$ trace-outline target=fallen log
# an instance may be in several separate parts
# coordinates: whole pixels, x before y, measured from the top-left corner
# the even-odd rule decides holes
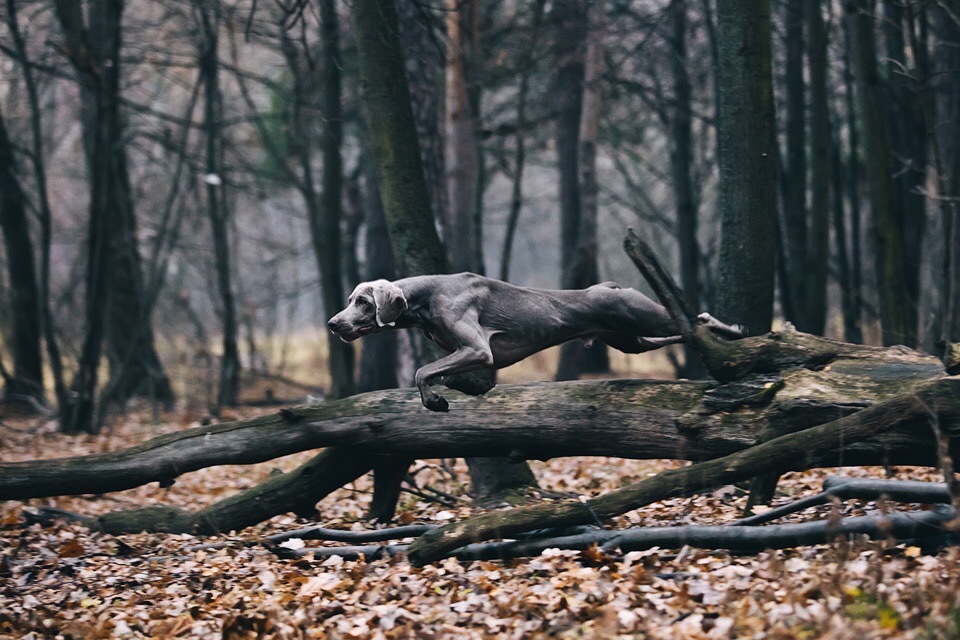
[[[761,378],[750,384],[716,386],[709,383],[630,380],[501,385],[484,397],[457,397],[458,411],[445,414],[424,411],[414,390],[375,392],[313,407],[301,407],[253,420],[200,427],[164,435],[127,450],[62,459],[0,463],[0,500],[120,491],[152,482],[169,483],[183,473],[221,464],[253,464],[315,447],[362,447],[369,466],[379,455],[427,458],[474,456],[506,456],[535,459],[577,455],[653,459],[707,460],[755,445],[759,434],[773,422],[786,432],[800,430],[832,416],[849,414],[880,399],[892,387],[915,388],[919,381],[899,378],[894,382],[862,380],[853,385],[846,374],[800,370],[787,375],[775,386]],[[808,467],[877,464],[936,465],[935,442],[923,420],[915,419],[880,437],[807,458]]]
[[[409,556],[417,565],[432,562],[465,545],[494,538],[508,538],[533,528],[575,526],[609,518],[663,499],[683,496],[771,472],[779,473],[807,468],[806,457],[834,454],[848,446],[902,425],[918,420],[930,423],[935,421],[955,423],[960,414],[960,377],[950,377],[928,383],[910,393],[899,395],[849,416],[767,441],[743,451],[683,468],[670,470],[591,500],[523,507],[503,512],[493,512],[470,518],[424,534],[410,547]]]

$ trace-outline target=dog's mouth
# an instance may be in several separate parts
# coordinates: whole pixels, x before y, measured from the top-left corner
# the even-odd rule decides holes
[[[337,332],[342,341],[347,342],[352,342],[372,332],[377,328],[373,325],[366,325],[347,331],[342,332]]]

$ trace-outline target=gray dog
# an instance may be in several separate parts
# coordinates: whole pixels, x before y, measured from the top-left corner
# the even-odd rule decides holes
[[[448,411],[448,402],[430,389],[435,379],[464,392],[480,395],[492,388],[492,383],[480,387],[451,380],[450,376],[483,368],[499,369],[513,364],[541,350],[574,339],[580,339],[589,344],[597,339],[625,353],[640,353],[683,341],[665,308],[638,291],[609,282],[578,290],[548,290],[522,287],[470,273],[410,277],[393,282],[378,280],[359,284],[349,297],[347,307],[328,321],[328,328],[348,343],[368,334],[394,328],[420,328],[426,336],[450,354],[421,368],[415,374],[424,407],[434,411]],[[718,334],[734,338],[742,337],[742,328],[725,324],[703,312],[698,318]]]

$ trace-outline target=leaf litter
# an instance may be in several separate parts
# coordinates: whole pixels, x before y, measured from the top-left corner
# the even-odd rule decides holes
[[[449,559],[418,569],[401,557],[374,560],[312,559],[284,560],[252,542],[271,534],[312,525],[353,530],[371,528],[363,519],[373,490],[370,478],[362,478],[322,500],[315,522],[284,514],[247,530],[206,537],[146,533],[116,536],[93,532],[76,523],[26,524],[23,507],[51,506],[88,515],[161,503],[197,510],[266,479],[274,469],[289,470],[313,454],[307,452],[257,465],[211,468],[185,475],[169,488],[150,485],[108,495],[62,497],[0,503],[0,638],[35,639],[179,638],[244,639],[429,639],[647,638],[668,640],[746,638],[806,639],[881,638],[951,639],[960,637],[960,552],[950,548],[929,556],[918,547],[882,541],[855,540],[749,555],[685,548],[609,554],[594,548],[583,551],[549,549],[531,559],[467,562]],[[63,437],[51,424],[0,430],[0,448],[6,461],[77,455],[123,448],[179,427],[177,423],[151,425],[147,416],[132,415],[98,437]],[[593,497],[685,462],[567,458],[531,463],[544,490]],[[426,500],[426,493],[402,495],[397,520],[401,523],[446,523],[477,512],[466,493],[470,483],[462,462],[427,460],[415,464],[416,482],[459,499],[458,506]],[[744,506],[744,492],[733,486],[689,498],[665,500],[608,522],[610,527],[718,524],[735,520]],[[905,468],[855,468],[787,474],[781,482],[776,505],[818,492],[827,474],[940,481],[933,469]],[[877,505],[848,501],[789,516],[787,522],[876,512]],[[222,548],[194,550],[202,543],[226,543]],[[299,548],[295,538],[284,546]]]

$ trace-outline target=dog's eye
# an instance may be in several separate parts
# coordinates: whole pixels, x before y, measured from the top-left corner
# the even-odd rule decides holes
[[[371,306],[371,302],[368,299],[364,298],[359,298],[357,301],[358,306],[363,307],[367,307]]]

